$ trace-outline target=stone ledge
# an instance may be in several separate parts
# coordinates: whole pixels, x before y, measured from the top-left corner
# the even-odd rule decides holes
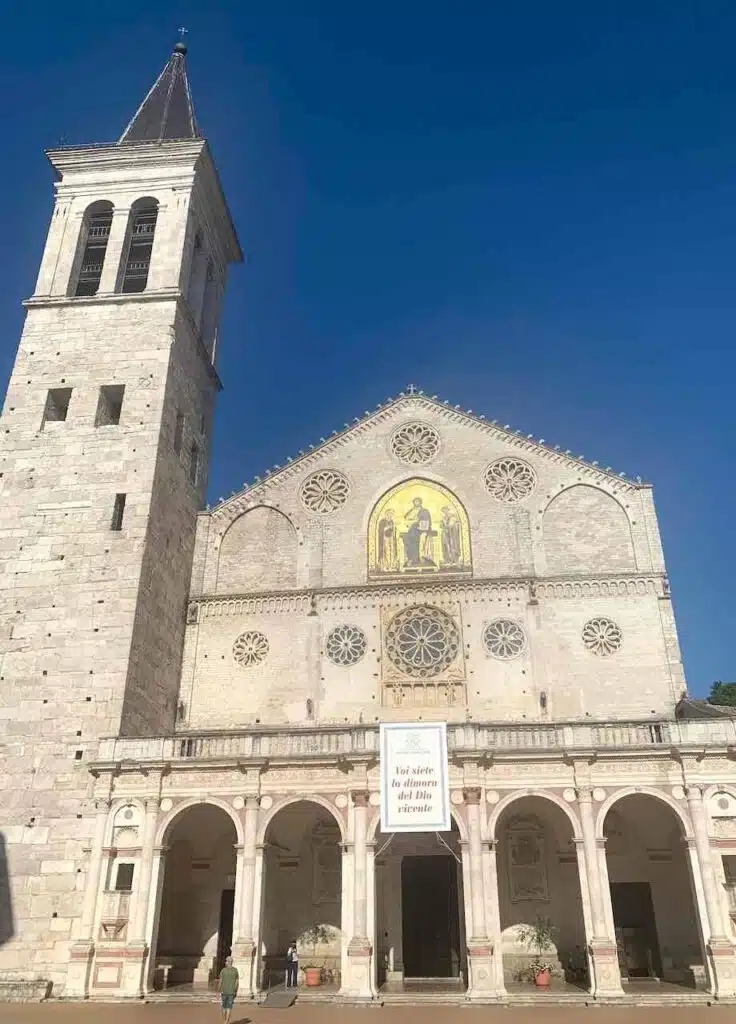
[[[33,980],[0,980],[0,1002],[40,1002],[49,998],[52,990],[52,982],[42,979]]]

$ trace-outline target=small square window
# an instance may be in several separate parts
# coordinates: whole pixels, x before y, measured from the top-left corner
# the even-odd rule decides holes
[[[184,425],[184,415],[180,412],[177,411],[173,446],[175,454],[179,455],[181,451]]]
[[[125,389],[125,385],[108,385],[100,387],[95,422],[96,427],[107,425],[119,425]]]
[[[41,427],[43,430],[47,422],[62,422],[66,420],[71,396],[72,392],[72,388],[57,388],[48,390]]]
[[[134,870],[134,864],[130,863],[122,863],[117,865],[117,869],[115,883],[115,891],[122,892],[128,892],[132,891]]]
[[[110,529],[114,531],[120,531],[122,530],[126,498],[126,494],[122,493],[118,493],[115,497],[114,505]]]

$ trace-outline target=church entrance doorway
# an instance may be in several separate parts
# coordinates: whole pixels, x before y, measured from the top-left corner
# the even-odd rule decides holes
[[[405,856],[401,863],[402,941],[405,978],[457,978],[460,958],[458,891],[458,866],[453,857],[449,856]]]
[[[342,965],[342,833],[336,817],[320,804],[305,799],[287,805],[274,816],[266,831],[264,845],[264,878],[261,920],[261,965],[260,988],[267,990],[286,982],[286,954],[291,942],[296,941],[300,967],[314,966],[321,970],[323,986],[340,987]]]
[[[450,833],[384,834],[378,831],[375,838],[375,943],[376,983],[386,991],[420,987],[425,983],[438,983],[445,989],[455,991],[467,982],[467,956],[465,938],[464,895],[458,830],[454,823]]]
[[[669,804],[651,795],[634,793],[623,797],[610,808],[604,822],[605,856],[611,895],[613,925],[623,982],[650,978],[698,988],[705,981],[705,960],[693,893],[692,877],[683,829],[679,818]]]
[[[165,862],[156,941],[152,944],[155,954],[153,965],[155,987],[189,984],[205,987],[216,981],[226,956],[230,955],[233,930],[233,892],[235,880],[237,835],[234,822],[224,810],[211,804],[200,803],[186,809],[171,823],[164,841],[168,849]]]

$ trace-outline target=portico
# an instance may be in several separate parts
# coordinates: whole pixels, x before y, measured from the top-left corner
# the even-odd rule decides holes
[[[694,765],[666,743],[643,743],[633,729],[627,761],[601,743],[594,759],[588,750],[562,752],[551,746],[533,758],[518,748],[499,750],[492,760],[484,752],[495,733],[489,725],[448,727],[451,832],[386,835],[379,829],[377,729],[315,731],[317,751],[301,755],[299,733],[259,734],[260,757],[247,756],[248,733],[228,740],[241,751],[217,755],[203,737],[188,746],[160,740],[114,740],[94,769],[99,819],[86,887],[87,959],[74,956],[69,967],[75,995],[114,994],[137,998],[165,985],[212,983],[225,956],[232,953],[249,994],[280,983],[286,945],[297,938],[302,966],[314,963],[343,998],[370,1002],[387,983],[420,978],[440,979],[473,1001],[511,1001],[534,951],[520,939],[520,929],[542,916],[552,922],[556,942],[551,954],[560,979],[572,977],[597,1000],[623,999],[632,978],[652,977],[728,999],[736,995],[736,960],[721,858],[710,811],[725,790],[707,786],[708,756]],[[679,723],[668,738],[693,741],[699,723]],[[622,783],[621,763],[639,765],[637,786]],[[126,747],[135,743],[138,761],[121,768]],[[268,758],[268,747],[284,751],[292,743],[292,755]],[[632,918],[632,905],[649,907]]]

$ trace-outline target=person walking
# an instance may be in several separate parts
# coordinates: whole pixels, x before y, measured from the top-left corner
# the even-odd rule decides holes
[[[225,961],[225,965],[220,974],[219,981],[219,988],[221,996],[221,1003],[224,1017],[223,1018],[224,1024],[229,1024],[230,1018],[239,986],[239,972],[233,965],[232,957],[227,957]]]
[[[298,981],[298,954],[296,940],[292,940],[286,955],[286,987],[297,987]]]

